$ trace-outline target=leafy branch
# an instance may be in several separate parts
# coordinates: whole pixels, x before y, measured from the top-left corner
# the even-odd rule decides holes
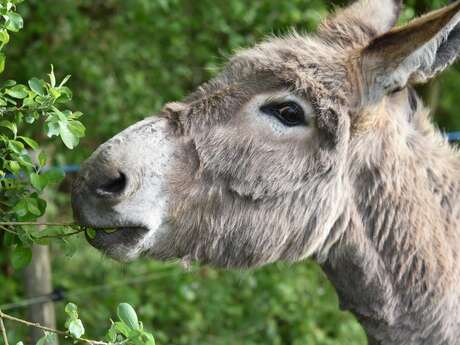
[[[107,341],[94,340],[82,337],[85,331],[82,321],[79,319],[77,306],[72,303],[68,303],[64,309],[68,316],[66,323],[67,332],[43,326],[38,323],[34,323],[3,313],[0,309],[0,329],[3,339],[5,345],[9,345],[5,326],[3,320],[7,320],[23,324],[30,327],[34,327],[42,330],[46,333],[36,344],[46,344],[53,335],[59,335],[67,338],[71,338],[77,342],[95,345],[121,345],[131,343],[138,345],[155,345],[154,336],[150,333],[145,331],[141,322],[138,321],[137,315],[132,306],[126,303],[120,304],[117,309],[117,314],[119,321],[113,322],[107,334]]]
[[[17,226],[26,225],[45,226],[67,226],[71,227],[78,226],[76,223],[70,222],[21,222],[0,222],[0,225],[7,226]]]
[[[51,332],[65,337],[71,337],[71,335],[67,330],[67,332],[47,327],[43,326],[38,323],[34,323],[18,318],[12,316],[4,313],[0,309],[0,320],[4,319],[23,324],[28,326],[37,328],[47,332]],[[108,345],[112,343],[105,342],[101,341],[97,341],[83,338],[78,339],[78,341],[85,343],[96,345]],[[2,328],[2,333],[5,344],[8,345],[8,341],[6,335],[6,330],[4,326]]]
[[[85,134],[85,128],[79,120],[83,113],[67,110],[64,106],[72,100],[72,92],[66,85],[70,78],[69,75],[58,81],[52,64],[47,80],[32,77],[25,85],[9,80],[0,83],[0,239],[4,245],[11,248],[9,254],[12,265],[15,269],[23,268],[29,263],[32,256],[31,250],[32,244],[47,244],[46,240],[59,239],[67,246],[71,245],[64,239],[82,232],[85,230],[73,224],[57,223],[39,223],[35,221],[46,213],[47,203],[41,196],[48,187],[60,183],[64,177],[64,173],[57,169],[46,169],[50,159],[47,154],[29,134],[41,130],[48,138],[59,137],[67,149],[74,149]],[[10,41],[10,32],[17,32],[23,28],[23,19],[16,11],[16,5],[24,0],[0,0],[0,74],[4,70],[6,57],[2,50]],[[47,225],[47,228],[38,231],[38,227]]]
[[[37,240],[52,239],[69,237],[83,233],[88,230],[74,223],[62,223],[56,222],[52,223],[44,222],[0,222],[0,230],[2,230],[15,235],[20,236],[20,232],[12,229],[11,227],[23,226],[48,227],[59,227],[60,231],[53,234],[47,234],[50,232],[44,231],[37,231],[29,233],[32,238]],[[65,231],[70,228],[75,230],[70,232]]]

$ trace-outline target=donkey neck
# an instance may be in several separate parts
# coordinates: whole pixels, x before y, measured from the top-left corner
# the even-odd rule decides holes
[[[342,308],[353,312],[364,327],[372,345],[419,345],[447,345],[460,344],[460,200],[460,158],[447,146],[439,152],[421,146],[421,151],[416,150],[406,156],[388,153],[384,159],[379,159],[356,172],[351,182],[355,193],[349,202],[350,225],[344,238],[332,251],[323,267],[337,290]]]

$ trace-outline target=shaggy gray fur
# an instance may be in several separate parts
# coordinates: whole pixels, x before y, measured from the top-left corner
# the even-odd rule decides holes
[[[353,311],[365,329],[371,345],[460,345],[460,156],[434,127],[421,101],[409,97],[408,84],[428,80],[454,62],[460,52],[460,2],[420,18],[404,27],[392,29],[399,15],[401,0],[361,0],[326,19],[315,35],[274,38],[236,54],[218,77],[204,85],[182,102],[167,104],[156,120],[146,120],[139,126],[130,128],[101,147],[86,164],[75,186],[73,201],[75,215],[82,223],[101,227],[110,219],[113,225],[123,225],[123,220],[134,219],[137,228],[122,235],[98,235],[92,244],[120,259],[131,247],[160,260],[179,258],[222,267],[256,267],[280,260],[293,262],[312,257],[320,263],[337,289],[342,308]],[[310,128],[288,129],[278,125],[266,125],[267,121],[253,106],[266,95],[295,98],[312,108]],[[145,222],[149,215],[142,210],[155,206],[149,197],[134,216],[119,205],[152,188],[149,180],[161,178],[164,191],[155,190],[168,204],[158,232]],[[173,156],[162,153],[163,161],[168,162],[168,171],[153,172],[141,164],[147,156],[134,160],[143,140],[155,135],[161,121],[161,142],[174,143]],[[124,169],[135,178],[136,186],[130,185],[129,193],[95,201],[91,188]],[[140,152],[154,152],[157,148],[146,145]],[[156,233],[154,240],[146,241],[150,233]]]

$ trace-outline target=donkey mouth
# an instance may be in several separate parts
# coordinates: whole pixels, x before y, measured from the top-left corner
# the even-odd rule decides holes
[[[121,249],[120,247],[126,248],[134,248],[141,242],[148,230],[147,228],[140,226],[118,226],[114,227],[87,227],[85,234],[87,241],[94,247],[112,256],[110,253],[114,250]]]

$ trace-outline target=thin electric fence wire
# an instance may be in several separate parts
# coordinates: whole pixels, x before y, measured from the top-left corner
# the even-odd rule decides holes
[[[179,276],[196,273],[199,269],[183,270],[172,270],[169,266],[167,269],[158,271],[151,273],[134,277],[132,278],[117,282],[76,289],[67,291],[63,289],[58,289],[48,294],[26,299],[16,302],[0,305],[0,310],[4,311],[14,309],[21,308],[36,304],[61,301],[62,300],[79,296],[96,293],[106,290],[118,287],[137,284],[142,284],[174,276]]]

